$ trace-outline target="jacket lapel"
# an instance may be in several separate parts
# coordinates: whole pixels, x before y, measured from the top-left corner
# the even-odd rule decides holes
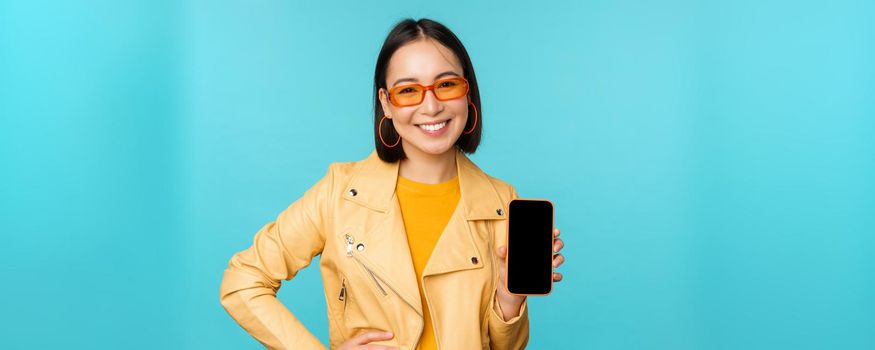
[[[483,268],[483,260],[490,257],[483,256],[477,247],[474,220],[503,220],[505,215],[499,214],[499,210],[506,211],[496,190],[486,174],[461,152],[457,150],[456,155],[456,162],[461,193],[460,204],[449,221],[440,237],[424,270],[423,277],[469,269]]]
[[[364,243],[366,247],[360,255],[384,281],[403,299],[421,315],[422,307],[402,216],[395,191],[400,162],[390,163],[380,160],[375,150],[358,165],[342,197],[372,210],[379,216],[370,227],[360,228],[355,241]],[[454,149],[461,194],[459,205],[453,213],[435,247],[424,271],[425,276],[483,267],[484,255],[478,250],[472,230],[474,220],[505,220],[506,207],[486,174],[475,165],[462,151]]]

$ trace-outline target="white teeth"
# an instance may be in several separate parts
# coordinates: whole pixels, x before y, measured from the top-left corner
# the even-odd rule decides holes
[[[433,132],[441,129],[446,126],[447,122],[445,121],[437,124],[424,125],[426,124],[420,125],[419,126],[419,127],[427,131]]]

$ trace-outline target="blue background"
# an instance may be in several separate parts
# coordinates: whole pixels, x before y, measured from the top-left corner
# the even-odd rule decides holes
[[[531,349],[875,349],[875,32],[872,1],[598,1],[507,3],[365,1],[345,3],[254,1],[4,1],[0,2],[0,279],[0,348],[224,349],[261,347],[224,312],[217,298],[222,272],[232,254],[249,246],[255,232],[317,181],[331,162],[363,159],[372,150],[372,78],[377,52],[390,27],[402,17],[429,17],[445,23],[460,36],[474,61],[483,99],[484,141],[472,159],[490,174],[516,185],[522,197],[552,198],[566,247],[565,279],[551,296],[531,298]],[[315,263],[279,291],[280,298],[326,344],[327,323],[320,279]]]

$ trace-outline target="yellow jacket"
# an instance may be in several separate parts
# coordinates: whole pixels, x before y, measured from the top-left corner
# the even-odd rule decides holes
[[[422,332],[423,322],[421,302],[428,302],[440,349],[521,349],[527,344],[529,333],[527,302],[523,303],[518,316],[506,321],[502,319],[494,297],[498,283],[498,268],[494,250],[505,243],[507,204],[518,195],[512,186],[483,172],[461,150],[455,149],[461,197],[459,206],[453,214],[436,246],[423,274],[425,300],[421,301],[399,206],[395,193],[399,163],[382,162],[374,151],[365,159],[354,162],[335,162],[330,165],[326,175],[268,224],[257,232],[252,246],[234,255],[225,271],[220,290],[220,301],[227,312],[251,335],[269,349],[324,349],[324,347],[275,296],[283,280],[289,280],[310,263],[314,256],[321,253],[320,264],[328,310],[330,346],[334,348],[354,336],[370,330],[392,331],[395,336],[391,340],[372,343],[414,349]]]

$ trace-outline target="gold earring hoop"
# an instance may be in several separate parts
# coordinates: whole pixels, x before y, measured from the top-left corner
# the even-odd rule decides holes
[[[398,139],[394,144],[390,145],[387,144],[384,140],[382,134],[382,130],[383,120],[387,118],[386,117],[385,114],[381,119],[378,128],[378,134],[380,139],[384,146],[391,148],[397,146],[401,139],[401,136],[399,135]]]
[[[469,104],[474,110],[474,122],[471,128],[471,130],[465,131],[462,132],[465,134],[469,134],[473,132],[475,130],[478,119],[478,114],[476,106],[471,102],[469,102]]]

